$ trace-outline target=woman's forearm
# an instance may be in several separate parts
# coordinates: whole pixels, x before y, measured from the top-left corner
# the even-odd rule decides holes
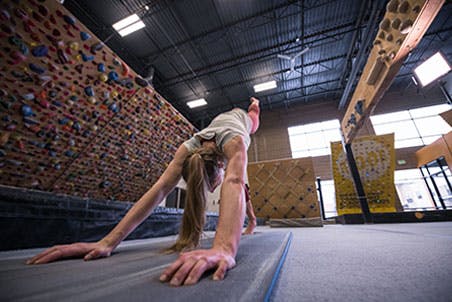
[[[101,240],[101,241],[114,248],[123,240],[140,224],[150,215],[155,207],[163,200],[167,193],[161,190],[159,191],[156,184],[137,201],[124,217],[112,231]]]

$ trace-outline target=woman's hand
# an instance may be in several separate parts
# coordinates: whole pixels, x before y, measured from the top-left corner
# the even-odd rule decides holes
[[[243,233],[241,234],[244,235],[250,235],[254,234],[254,231],[256,227],[256,221],[250,219],[248,222],[247,226]]]
[[[50,248],[37,255],[30,259],[25,263],[30,264],[40,264],[47,263],[58,260],[68,258],[81,258],[83,257],[85,261],[105,257],[109,257],[113,249],[113,248],[106,243],[101,240],[101,241],[94,243],[77,243],[66,245],[58,245]]]
[[[191,285],[197,283],[204,272],[210,269],[217,268],[213,276],[213,280],[220,280],[224,279],[227,270],[233,268],[236,263],[233,257],[221,251],[213,249],[208,250],[197,250],[189,252],[181,253],[178,259],[164,271],[160,277],[160,281],[169,283],[174,286],[185,285]]]

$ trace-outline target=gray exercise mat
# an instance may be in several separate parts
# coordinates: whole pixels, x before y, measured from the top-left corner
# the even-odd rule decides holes
[[[212,281],[212,273],[206,274],[196,286],[172,287],[167,283],[161,283],[158,279],[164,268],[177,258],[177,254],[165,255],[160,253],[161,249],[169,246],[171,242],[151,242],[144,240],[132,245],[120,246],[112,257],[86,262],[79,259],[66,260],[43,265],[25,265],[25,253],[17,252],[18,257],[0,257],[0,301],[165,301],[265,301],[276,279],[275,274],[280,268],[291,239],[291,232],[266,232],[242,237],[239,250],[236,258],[237,266],[228,272],[224,281]],[[203,240],[203,247],[211,246],[212,239]]]

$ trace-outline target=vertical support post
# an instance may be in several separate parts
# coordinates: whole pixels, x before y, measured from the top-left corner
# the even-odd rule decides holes
[[[373,223],[373,219],[369,207],[363,186],[360,177],[359,173],[354,156],[352,151],[352,147],[350,143],[345,144],[345,148],[348,162],[353,180],[360,204],[364,221],[364,223]]]
[[[422,175],[424,181],[430,194],[430,195],[435,206],[435,209],[439,209],[439,207],[436,202],[434,195],[428,183],[427,178],[429,176],[425,176],[424,172],[423,171],[421,166],[420,168],[419,168]]]
[[[325,212],[324,208],[323,197],[321,186],[321,181],[320,177],[318,177],[316,178],[317,184],[317,189],[319,193],[319,197],[320,207],[322,218],[324,220],[326,220]]]
[[[436,160],[436,161],[448,186],[450,192],[451,191],[452,193],[452,186],[446,174],[444,169],[443,168],[442,161],[439,159]],[[444,160],[445,159],[441,158],[442,159]]]
[[[438,187],[436,183],[432,174],[431,174],[427,165],[425,165],[425,167],[429,176],[436,193],[438,197],[440,203],[443,209],[445,210],[447,209]]]

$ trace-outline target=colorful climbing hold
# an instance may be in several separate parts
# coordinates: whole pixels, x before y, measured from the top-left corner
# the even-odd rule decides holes
[[[31,63],[28,65],[30,69],[34,72],[38,74],[43,74],[46,70],[45,68],[33,63]]]
[[[91,35],[85,32],[80,32],[80,39],[81,37],[82,41],[85,41],[91,38]]]
[[[113,81],[117,81],[119,78],[118,74],[114,71],[111,71],[110,73],[109,71],[108,78]]]
[[[88,96],[94,96],[94,91],[92,87],[90,86],[88,86],[84,88],[85,94]]]
[[[106,70],[105,65],[103,63],[99,63],[97,66],[97,70],[100,72],[105,72]]]
[[[64,15],[63,18],[67,23],[71,25],[75,25],[76,23],[76,21],[74,17],[68,15]]]

